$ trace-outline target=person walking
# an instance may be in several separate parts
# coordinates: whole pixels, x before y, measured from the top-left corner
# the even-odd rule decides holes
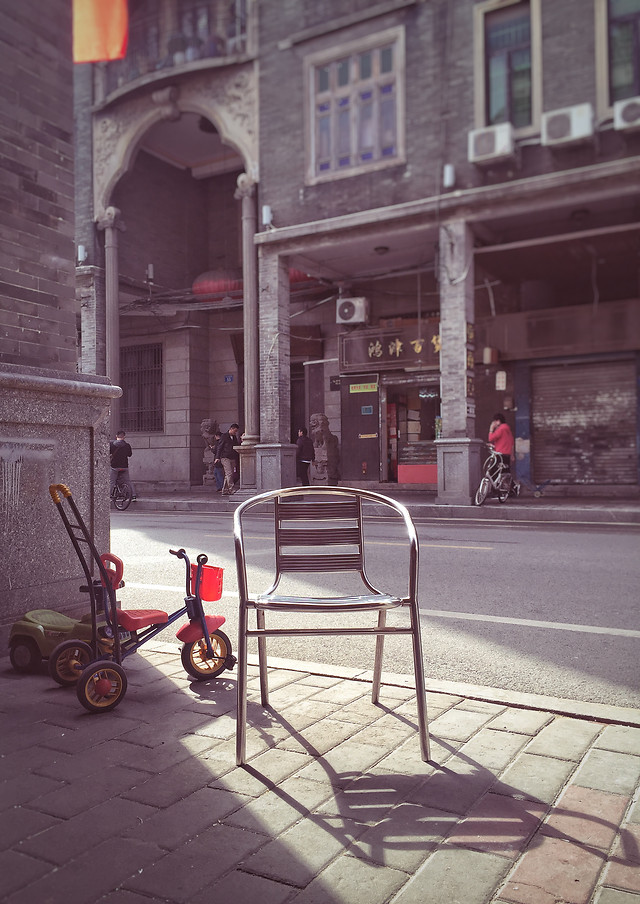
[[[217,492],[221,492],[224,486],[224,470],[220,460],[218,451],[222,435],[221,431],[217,430],[214,434],[214,443],[213,447],[214,455],[214,462],[213,469]]]
[[[132,449],[129,443],[125,439],[126,434],[124,430],[119,430],[116,434],[116,440],[110,442],[110,462],[111,466],[110,477],[110,491],[112,492],[116,485],[130,485],[133,501],[137,498],[134,486],[130,479],[129,472],[128,461],[132,454]]]
[[[315,450],[313,441],[309,438],[307,428],[302,426],[298,431],[297,447],[296,452],[296,475],[302,486],[309,486],[309,470],[311,462],[315,460]]]
[[[217,461],[221,462],[224,472],[224,483],[221,491],[222,495],[232,495],[236,490],[237,486],[234,482],[234,474],[238,469],[239,459],[239,455],[235,447],[241,443],[238,437],[239,425],[235,423],[229,427],[227,432],[223,434],[216,448]]]

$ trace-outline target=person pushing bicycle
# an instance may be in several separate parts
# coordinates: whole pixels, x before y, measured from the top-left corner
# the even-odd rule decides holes
[[[116,485],[128,484],[131,487],[132,499],[136,499],[134,486],[129,476],[128,460],[132,454],[132,450],[130,445],[125,439],[126,434],[124,430],[119,430],[116,434],[116,440],[110,442],[110,461],[111,465],[110,478],[110,490],[112,491]]]
[[[507,423],[503,414],[498,412],[494,416],[489,429],[488,440],[493,446],[496,452],[501,455],[505,467],[510,470],[510,463],[514,450],[514,438],[511,429]]]

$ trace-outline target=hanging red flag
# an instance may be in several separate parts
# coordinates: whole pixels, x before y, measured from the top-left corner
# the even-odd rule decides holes
[[[127,0],[73,0],[73,59],[75,63],[95,62],[122,59],[126,55],[128,35],[128,17]]]

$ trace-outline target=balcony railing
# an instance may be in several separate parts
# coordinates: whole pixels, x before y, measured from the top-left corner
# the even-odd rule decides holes
[[[141,79],[152,80],[178,68],[201,61],[223,60],[248,53],[248,0],[200,0],[131,0],[128,48],[124,59],[106,64],[103,91],[106,96]]]

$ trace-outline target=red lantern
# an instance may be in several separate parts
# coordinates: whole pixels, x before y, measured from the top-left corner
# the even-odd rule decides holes
[[[195,295],[207,295],[216,294],[241,290],[243,285],[242,280],[234,277],[221,270],[211,270],[201,274],[193,281],[192,290]]]

